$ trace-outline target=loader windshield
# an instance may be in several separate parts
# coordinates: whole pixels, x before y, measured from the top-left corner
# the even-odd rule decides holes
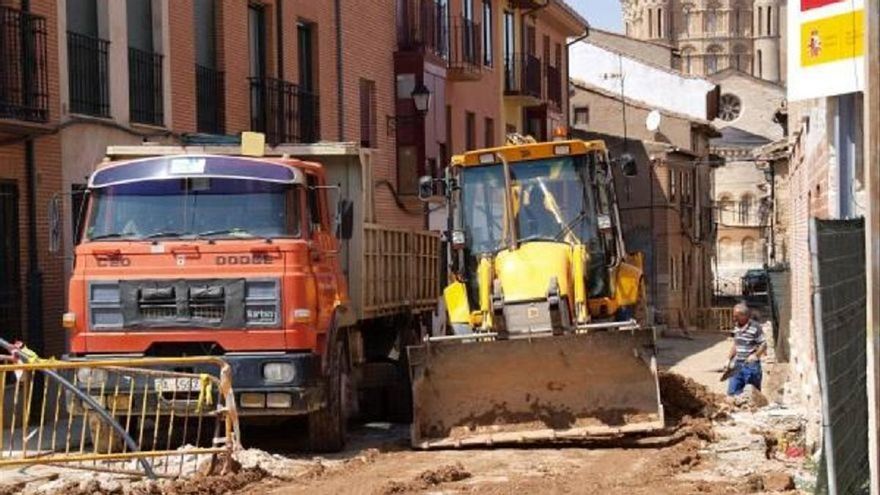
[[[597,237],[596,217],[590,182],[590,155],[579,155],[510,163],[513,207],[518,241],[524,242],[541,240],[545,241],[594,244]],[[503,248],[508,235],[505,218],[504,172],[501,163],[484,166],[466,168],[461,173],[461,201],[462,223],[467,235],[467,248],[471,255],[494,252]]]

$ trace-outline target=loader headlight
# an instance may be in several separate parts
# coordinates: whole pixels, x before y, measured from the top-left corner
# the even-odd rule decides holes
[[[466,241],[466,237],[464,231],[458,230],[453,230],[451,237],[452,246],[457,249],[464,248]]]
[[[263,377],[266,382],[275,383],[287,383],[292,382],[295,376],[295,367],[290,363],[268,363],[263,366]]]
[[[99,387],[105,383],[106,383],[108,374],[106,370],[102,369],[85,367],[77,369],[76,374],[77,380],[80,386]]]

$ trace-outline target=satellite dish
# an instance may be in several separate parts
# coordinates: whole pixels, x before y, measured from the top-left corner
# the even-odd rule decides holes
[[[659,111],[655,109],[650,112],[647,117],[645,122],[647,130],[650,132],[655,132],[659,129],[662,117]]]

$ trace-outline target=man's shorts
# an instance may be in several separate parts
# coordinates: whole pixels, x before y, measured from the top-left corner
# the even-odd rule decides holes
[[[728,384],[728,395],[738,395],[743,392],[746,385],[750,384],[761,391],[762,373],[761,363],[757,361],[752,363],[746,362],[739,362],[735,365],[736,369],[734,373],[730,378]]]

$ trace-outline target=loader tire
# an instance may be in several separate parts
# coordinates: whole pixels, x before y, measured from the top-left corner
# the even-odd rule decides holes
[[[336,331],[330,331],[331,343],[328,349],[325,378],[326,402],[324,407],[308,415],[308,429],[309,449],[314,452],[327,453],[339,452],[343,449],[346,439],[346,420],[344,409],[343,387],[345,368],[345,350],[344,339],[340,338]]]

